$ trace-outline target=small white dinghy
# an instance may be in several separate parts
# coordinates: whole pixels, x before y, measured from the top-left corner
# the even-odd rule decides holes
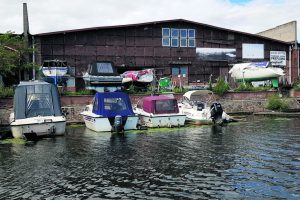
[[[129,96],[125,93],[121,92],[99,92],[94,95],[93,105],[87,105],[85,110],[80,114],[84,116],[83,117],[86,127],[94,131],[99,132],[111,131],[114,132],[123,132],[124,130],[128,130],[137,129],[138,117],[133,111]]]
[[[63,135],[65,131],[66,122],[66,118],[62,115],[59,96],[58,92],[57,87],[49,83],[43,82],[33,81],[35,82],[21,82],[17,87],[15,91],[14,100],[14,112],[10,114],[10,123],[12,134],[14,138],[25,138],[40,136],[59,135]]]

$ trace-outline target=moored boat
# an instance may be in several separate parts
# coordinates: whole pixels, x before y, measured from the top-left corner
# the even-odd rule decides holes
[[[118,74],[116,69],[112,62],[100,61],[97,62],[92,64],[88,66],[88,69],[82,78],[84,79],[85,83],[85,88],[89,90],[95,90],[98,92],[103,92],[108,91],[113,92],[119,90],[121,90],[122,82],[122,77]]]
[[[154,77],[153,70],[151,69],[143,69],[145,70],[135,71],[127,71],[120,75],[123,77],[122,83],[126,85],[127,84],[133,84],[139,86],[144,86],[149,84],[153,81]]]
[[[229,72],[233,78],[239,81],[259,81],[272,79],[277,78],[284,75],[284,71],[281,68],[275,67],[274,68],[270,62],[253,62],[251,63],[241,63],[233,65]]]
[[[57,87],[49,83],[43,82],[33,81],[35,82],[21,82],[17,87],[15,91],[14,100],[14,112],[10,116],[10,124],[13,137],[17,138],[42,136],[57,135],[63,135],[65,131],[66,119],[63,115],[61,111],[60,101],[58,92]]]
[[[174,97],[164,96],[165,95],[161,95],[159,96],[147,96],[142,98],[141,102],[139,102],[137,106],[134,110],[135,113],[139,115],[139,124],[149,127],[177,127],[184,126],[186,115],[179,112],[177,101]]]
[[[229,122],[234,120],[223,110],[223,109],[220,103],[215,102],[210,105],[208,104],[213,101],[212,100],[213,92],[209,90],[194,90],[186,92],[183,96],[183,100],[179,105],[179,112],[186,115],[186,122],[190,124],[199,125],[218,124],[222,125],[221,124]]]
[[[125,130],[137,129],[138,117],[133,111],[129,97],[126,93],[120,92],[99,92],[94,95],[93,105],[87,105],[85,110],[80,114],[84,116],[83,117],[86,127],[94,131],[99,132],[109,131],[116,132],[122,132]]]

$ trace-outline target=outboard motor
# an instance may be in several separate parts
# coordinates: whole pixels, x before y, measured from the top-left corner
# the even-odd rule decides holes
[[[120,132],[122,133],[124,131],[123,122],[122,116],[118,115],[116,116],[115,117],[113,126],[113,130],[111,130],[117,133],[121,133]]]
[[[214,124],[217,123],[220,125],[222,125],[223,121],[222,117],[223,111],[223,109],[220,103],[213,103],[210,108],[211,116],[212,119]]]

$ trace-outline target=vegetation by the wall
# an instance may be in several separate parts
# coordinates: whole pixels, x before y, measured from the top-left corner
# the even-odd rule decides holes
[[[291,108],[290,107],[286,100],[287,99],[282,98],[278,95],[272,95],[274,96],[270,96],[267,100],[267,106],[266,108],[270,110],[274,110],[279,111],[287,109]]]
[[[64,91],[62,95],[69,96],[73,96],[88,95],[94,95],[95,93],[94,91],[90,90],[80,90],[82,91],[72,92],[68,92],[70,91],[65,92]]]
[[[238,92],[243,91],[254,91],[252,92],[261,91],[267,91],[271,89],[271,86],[267,86],[253,87],[254,86],[250,83],[240,83],[236,89],[235,87],[234,91]]]
[[[11,97],[13,97],[14,93],[14,89],[11,87],[1,87],[0,85],[0,98]]]
[[[226,82],[223,78],[219,78],[217,82],[213,88],[213,92],[221,96],[222,96],[229,91],[230,87],[228,83],[229,82]]]

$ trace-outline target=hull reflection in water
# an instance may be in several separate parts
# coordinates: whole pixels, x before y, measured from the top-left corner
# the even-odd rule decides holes
[[[246,122],[231,124],[225,127],[213,127],[209,126],[154,129],[139,131],[127,131],[124,135],[114,134],[107,132],[94,132],[84,127],[72,128],[68,126],[65,136],[42,140],[35,143],[17,144],[0,144],[0,182],[0,199],[62,199],[66,198],[71,199],[181,199],[299,199],[300,161],[299,145],[300,141],[300,119],[286,119],[280,120],[263,118],[253,119],[248,118]]]

